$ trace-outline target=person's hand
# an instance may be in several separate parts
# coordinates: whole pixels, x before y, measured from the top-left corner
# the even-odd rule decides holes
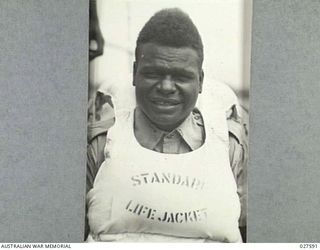
[[[101,32],[98,19],[94,19],[92,18],[90,19],[89,34],[89,59],[92,60],[96,57],[97,57],[103,54],[104,44],[104,39]]]
[[[97,12],[97,5],[96,0],[91,0],[90,3],[90,13],[89,34],[89,59],[92,60],[96,57],[101,55],[103,54],[104,44],[104,39],[100,29],[98,17]]]

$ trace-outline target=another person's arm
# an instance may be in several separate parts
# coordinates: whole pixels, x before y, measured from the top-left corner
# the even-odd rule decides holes
[[[89,59],[92,60],[96,57],[102,55],[103,53],[104,43],[104,39],[101,32],[97,12],[97,5],[96,0],[90,0],[89,13],[90,20],[89,27]]]

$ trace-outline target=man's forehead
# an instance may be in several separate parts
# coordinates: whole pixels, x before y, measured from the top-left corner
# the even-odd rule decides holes
[[[179,62],[181,63],[184,62],[200,64],[200,59],[195,49],[188,47],[177,47],[161,45],[155,44],[153,43],[141,44],[139,50],[137,60],[146,63],[154,63],[155,61],[159,62],[163,61],[164,62],[172,63]]]

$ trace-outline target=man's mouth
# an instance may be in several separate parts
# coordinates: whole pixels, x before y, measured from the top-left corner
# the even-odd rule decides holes
[[[181,103],[181,101],[175,99],[159,98],[153,98],[152,97],[151,102],[157,105],[166,106],[173,106],[177,105]]]

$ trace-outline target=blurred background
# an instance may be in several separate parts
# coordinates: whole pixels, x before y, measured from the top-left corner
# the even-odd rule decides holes
[[[132,82],[132,68],[134,56],[135,43],[139,32],[148,19],[157,11],[163,8],[178,7],[188,13],[200,32],[204,46],[204,60],[205,84],[215,81],[223,82],[232,88],[238,97],[240,103],[245,110],[249,111],[250,59],[252,0],[177,0],[173,1],[157,0],[97,0],[97,8],[101,31],[105,41],[103,55],[94,59],[90,64],[90,81],[98,88],[104,92],[111,93],[115,98],[117,103],[129,105],[135,101],[129,98],[129,92],[133,91]]]

